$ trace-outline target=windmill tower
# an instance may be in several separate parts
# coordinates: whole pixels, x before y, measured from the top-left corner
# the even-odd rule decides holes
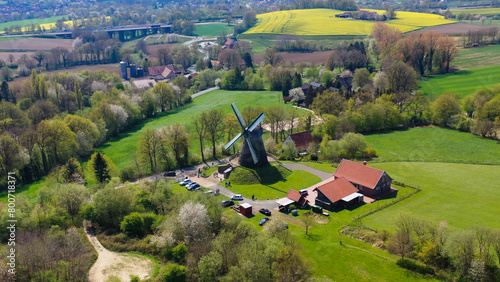
[[[223,147],[227,150],[233,146],[241,137],[244,137],[243,145],[240,153],[239,164],[246,167],[261,167],[268,164],[267,155],[262,138],[263,130],[260,125],[264,118],[264,114],[262,112],[247,128],[245,122],[234,102],[231,106],[243,130],[243,132],[239,134]]]

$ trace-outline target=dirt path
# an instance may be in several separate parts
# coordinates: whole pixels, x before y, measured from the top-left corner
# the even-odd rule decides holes
[[[104,248],[92,232],[87,229],[87,237],[98,253],[98,259],[92,267],[89,272],[88,280],[92,282],[94,281],[98,282],[107,281],[112,276],[116,276],[122,281],[130,281],[130,275],[136,275],[143,279],[149,278],[153,268],[152,261],[148,259],[138,257],[127,254],[112,252]]]

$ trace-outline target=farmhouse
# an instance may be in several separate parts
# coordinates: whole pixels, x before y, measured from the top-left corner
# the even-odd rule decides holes
[[[391,191],[391,185],[392,179],[386,172],[370,167],[366,166],[366,161],[363,165],[349,160],[343,159],[336,170],[333,175],[335,179],[345,178],[348,181],[364,195],[371,197],[376,197],[387,192]]]
[[[298,133],[290,134],[287,138],[283,143],[284,144],[287,142],[292,141],[294,142],[297,149],[302,152],[306,151],[308,146],[313,143],[314,143],[314,140],[310,131],[305,131]]]
[[[148,67],[148,76],[153,77],[157,80],[162,80],[173,79],[177,77],[177,76],[184,75],[185,71],[183,67],[175,67],[174,65],[170,64],[165,66],[160,66]]]
[[[331,210],[337,207],[342,208],[346,208],[351,207],[357,204],[362,202],[363,196],[362,194],[358,193],[358,189],[346,179],[342,177],[339,177],[320,186],[312,190],[318,193],[315,201],[315,205],[320,206],[326,209]]]
[[[233,38],[231,38],[227,40],[223,46],[223,49],[233,49],[234,47],[237,43],[237,39]]]

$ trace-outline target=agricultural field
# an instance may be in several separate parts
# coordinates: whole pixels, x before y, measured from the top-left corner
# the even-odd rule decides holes
[[[441,162],[460,163],[483,164],[495,164],[500,165],[500,145],[496,141],[483,138],[472,134],[444,128],[436,127],[424,127],[398,131],[391,131],[375,134],[365,135],[368,146],[376,149],[378,157],[375,161],[380,162]]]
[[[343,11],[328,9],[316,9],[312,10],[302,10],[280,11],[257,15],[258,24],[243,34],[267,34],[271,33],[276,34],[315,35],[367,35],[371,33],[374,22],[348,19],[336,18],[335,14],[343,13]],[[406,12],[397,12],[398,19],[387,21],[388,24],[399,29],[403,32],[407,32],[420,29],[426,27],[453,23],[454,21],[444,19],[444,16],[429,14]],[[370,10],[379,13],[383,13],[386,11],[378,10]]]
[[[147,129],[156,129],[178,123],[185,125],[192,134],[194,132],[191,124],[193,117],[198,115],[202,112],[214,109],[221,109],[227,114],[232,112],[230,105],[233,102],[237,102],[237,106],[241,109],[249,105],[268,107],[274,104],[288,108],[292,108],[291,104],[278,103],[281,99],[281,92],[263,91],[231,91],[217,90],[196,98],[192,103],[165,113],[156,118],[149,119],[144,123],[117,137],[108,142],[99,148],[101,152],[107,155],[114,163],[118,169],[122,169],[130,164],[131,156],[130,154],[137,151],[137,144],[142,133]],[[200,149],[198,143],[193,139],[190,148],[190,154],[200,154]],[[86,167],[86,163],[81,165]]]
[[[394,219],[402,213],[409,213],[430,219],[435,222],[446,220],[452,229],[468,229],[478,226],[482,226],[494,228],[500,228],[500,222],[497,218],[500,195],[500,177],[500,165],[484,165],[418,162],[395,163],[385,163],[369,164],[374,167],[384,170],[396,180],[420,187],[422,191],[398,204],[366,217],[362,222],[373,228],[384,229],[394,228]]]
[[[53,17],[40,19],[31,19],[1,23],[0,24],[0,33],[3,33],[5,28],[8,27],[16,25],[22,26],[22,27],[34,24],[37,25],[42,25],[40,26],[47,28],[45,29],[50,29],[50,25],[51,26],[58,22],[56,21],[66,16],[57,16]]]
[[[196,27],[195,34],[196,36],[209,37],[214,37],[218,36],[224,31],[226,31],[228,35],[229,34],[233,33],[233,29],[234,25],[229,25],[222,23],[209,23],[205,24],[197,24]]]
[[[29,57],[34,53],[32,52],[0,52],[0,60],[2,60],[6,62],[8,62],[9,57],[11,54],[15,57],[14,58],[16,61],[24,54],[28,55]]]
[[[500,65],[500,45],[489,45],[489,46],[474,48],[460,49],[456,58],[453,62],[453,66],[460,69],[467,69],[487,66],[492,65]]]
[[[457,15],[462,13],[467,14],[469,13],[473,15],[478,15],[476,14],[487,16],[500,15],[500,8],[481,8],[477,9],[455,9],[449,10],[455,15]]]
[[[461,98],[469,95],[482,88],[490,88],[500,83],[500,65],[493,65],[481,68],[473,68],[452,73],[438,75],[426,77],[421,80],[419,84],[421,90],[428,96],[437,97],[446,92],[453,93],[457,93]]]
[[[20,39],[4,41],[0,41],[0,50],[19,51],[25,50],[29,51],[44,50],[50,50],[57,47],[61,47],[70,50],[74,49],[72,45],[73,41],[72,39],[59,39],[37,38],[22,38]]]
[[[459,35],[466,34],[469,30],[472,31],[487,30],[493,27],[492,26],[484,25],[472,24],[468,22],[462,21],[463,22],[451,23],[453,24],[442,25],[424,28],[411,33],[421,33],[429,31],[433,31],[441,34],[456,35],[461,36]]]

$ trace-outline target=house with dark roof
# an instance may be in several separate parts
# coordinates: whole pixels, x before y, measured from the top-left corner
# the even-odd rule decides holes
[[[335,179],[340,178],[344,178],[348,181],[364,195],[371,197],[376,197],[387,192],[391,191],[392,178],[384,171],[366,166],[366,161],[363,165],[349,160],[343,159],[336,170],[333,175]]]
[[[314,143],[314,140],[310,131],[305,131],[298,133],[290,134],[287,138],[283,143],[284,145],[286,142],[293,141],[295,144],[296,148],[300,151],[306,151],[308,146],[313,143]]]
[[[358,189],[351,183],[343,177],[339,177],[322,185],[312,190],[318,193],[314,204],[328,210],[332,210],[336,208],[346,208],[351,207],[362,202],[363,200],[363,195],[359,193]]]

